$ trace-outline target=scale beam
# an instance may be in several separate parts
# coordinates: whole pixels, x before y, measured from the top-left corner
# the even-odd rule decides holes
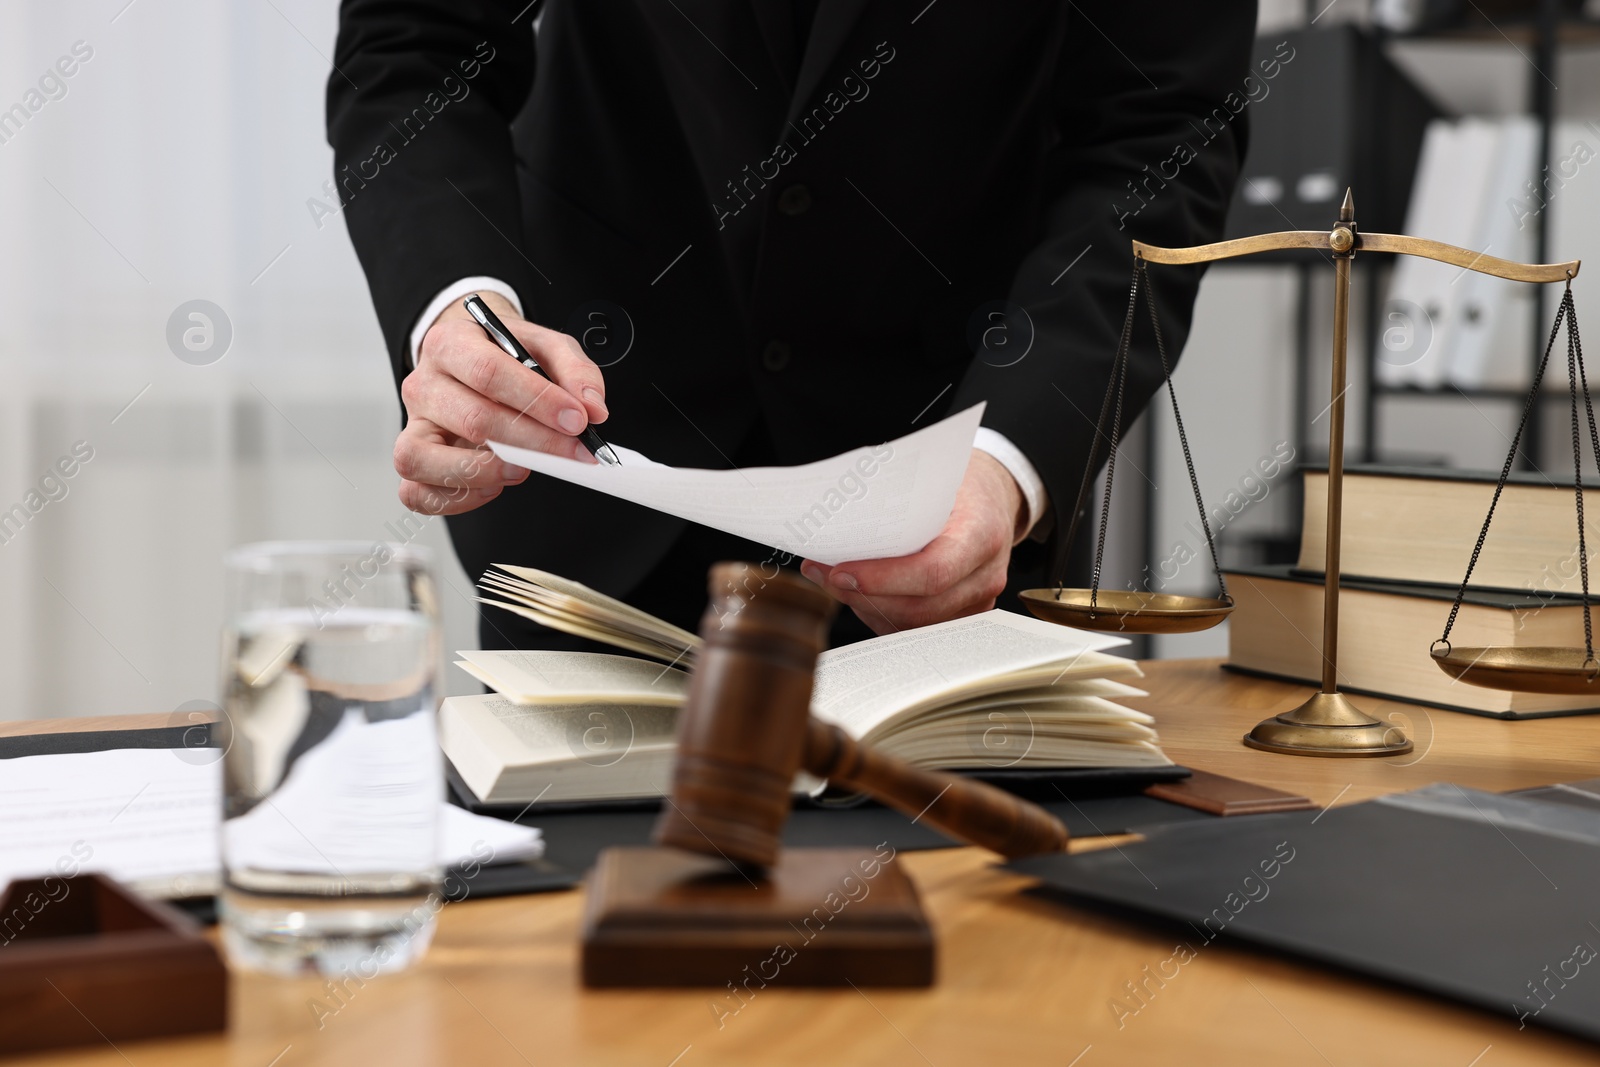
[[[1285,754],[1336,757],[1392,756],[1412,751],[1413,744],[1400,729],[1363,712],[1339,691],[1338,651],[1343,471],[1350,285],[1353,260],[1362,252],[1417,256],[1488,276],[1524,283],[1568,283],[1563,304],[1570,328],[1569,347],[1579,354],[1570,284],[1580,271],[1580,260],[1549,264],[1519,263],[1437,241],[1403,235],[1362,232],[1356,220],[1353,197],[1347,189],[1336,223],[1326,231],[1284,231],[1184,248],[1168,248],[1132,241],[1135,263],[1127,315],[1097,427],[1105,425],[1113,396],[1117,399],[1105,477],[1105,498],[1091,590],[1028,590],[1021,595],[1031,612],[1050,621],[1092,629],[1115,629],[1143,633],[1189,632],[1215,625],[1234,607],[1227,595],[1208,525],[1206,531],[1223,596],[1215,600],[1136,591],[1100,596],[1100,569],[1122,409],[1122,377],[1126,370],[1135,305],[1146,264],[1193,265],[1277,251],[1305,249],[1321,253],[1335,268],[1329,419],[1321,690],[1301,705],[1260,722],[1243,740],[1250,747]],[[1587,625],[1585,650],[1549,649],[1513,649],[1506,666],[1517,673],[1516,685],[1534,687],[1523,675],[1540,675],[1539,685],[1591,685],[1600,678]],[[1173,393],[1174,414],[1203,523],[1205,511]],[[1172,377],[1152,302],[1152,328],[1170,394]],[[1075,514],[1081,513],[1096,466],[1091,456]],[[1448,655],[1449,623],[1442,639],[1447,651],[1434,656],[1446,670],[1458,674]],[[1573,402],[1575,466],[1578,461],[1577,407]],[[1466,681],[1505,687],[1509,682],[1467,677]],[[1582,546],[1581,477],[1578,482],[1581,550]],[[1481,671],[1476,657],[1460,669]],[[1548,653],[1543,659],[1515,653]],[[1596,454],[1600,457],[1600,437],[1593,438]]]
[[[1273,251],[1307,249],[1321,252],[1335,268],[1331,393],[1328,450],[1328,491],[1322,646],[1322,690],[1296,708],[1262,721],[1243,739],[1246,746],[1284,754],[1336,757],[1387,756],[1411,752],[1413,744],[1400,730],[1361,711],[1339,690],[1338,653],[1342,495],[1350,277],[1353,260],[1362,251],[1418,256],[1489,276],[1527,283],[1567,282],[1576,277],[1581,263],[1522,264],[1432,240],[1401,235],[1362,232],[1356,220],[1353,197],[1347,189],[1336,223],[1328,231],[1287,231],[1186,248],[1163,248],[1134,241],[1136,268],[1145,261],[1177,265],[1204,263]]]
[[[1278,250],[1305,249],[1330,251],[1329,231],[1284,231],[1183,248],[1165,248],[1134,240],[1132,244],[1135,256],[1153,263],[1169,265],[1183,265],[1210,262]]]
[[[1507,260],[1437,241],[1403,235],[1357,232],[1351,252],[1377,252],[1419,256],[1477,272],[1518,282],[1535,283],[1562,282],[1576,277],[1582,262],[1578,260],[1549,264],[1528,264]],[[1203,263],[1281,250],[1308,249],[1333,253],[1332,237],[1340,228],[1333,231],[1285,231],[1184,248],[1165,248],[1138,241],[1132,241],[1135,255],[1153,263],[1176,265]]]

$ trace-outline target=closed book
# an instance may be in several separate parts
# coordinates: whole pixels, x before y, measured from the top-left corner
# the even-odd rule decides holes
[[[1444,469],[1360,465],[1346,468],[1343,481],[1341,575],[1353,578],[1439,584],[1454,590],[1461,582],[1492,499],[1498,474]],[[1472,587],[1545,595],[1555,593],[1578,594],[1581,590],[1575,495],[1572,483],[1558,484],[1540,474],[1518,472],[1510,477],[1472,576]],[[1305,469],[1303,523],[1299,570],[1322,573],[1326,546],[1327,475],[1325,467]],[[1600,547],[1600,489],[1584,489],[1588,545]]]
[[[1600,700],[1591,697],[1520,693],[1474,686],[1448,676],[1431,660],[1430,647],[1443,630],[1455,591],[1426,585],[1341,581],[1338,638],[1338,683],[1340,690],[1512,720],[1600,712]],[[1281,565],[1228,572],[1228,587],[1236,606],[1229,618],[1229,669],[1318,685],[1322,675],[1323,579]],[[1576,598],[1469,590],[1450,636],[1459,647],[1582,645],[1583,636],[1582,605]],[[1590,608],[1600,626],[1600,609]]]

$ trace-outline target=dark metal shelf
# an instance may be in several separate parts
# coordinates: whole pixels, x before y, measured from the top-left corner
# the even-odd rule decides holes
[[[1540,33],[1538,15],[1531,12],[1520,16],[1504,17],[1491,21],[1483,16],[1473,16],[1467,24],[1408,33],[1394,33],[1375,26],[1372,31],[1384,42],[1426,42],[1490,44],[1508,43],[1516,45],[1538,44]],[[1600,45],[1600,21],[1564,13],[1559,23],[1554,38],[1556,45],[1563,47]]]
[[[1472,15],[1462,25],[1411,34],[1380,34],[1385,41],[1431,41],[1474,43],[1505,41],[1516,47],[1518,41],[1531,45],[1529,84],[1530,111],[1539,124],[1539,153],[1533,169],[1536,177],[1550,160],[1554,119],[1554,85],[1547,71],[1553,73],[1561,48],[1600,43],[1600,21],[1584,17],[1562,0],[1532,0],[1523,11],[1490,18],[1474,3]],[[1528,391],[1497,388],[1462,389],[1452,386],[1430,389],[1383,386],[1376,381],[1376,356],[1370,336],[1368,340],[1368,382],[1364,451],[1368,456],[1378,453],[1376,403],[1381,397],[1452,398],[1524,402]],[[1538,464],[1544,403],[1537,403],[1530,410],[1524,462],[1536,468]],[[1550,248],[1547,212],[1541,212],[1535,222],[1534,262],[1547,262]],[[1539,298],[1531,337],[1530,374],[1543,347],[1543,298]],[[1540,400],[1567,399],[1570,390],[1547,385],[1541,389]]]
[[[1412,397],[1421,399],[1450,398],[1525,401],[1528,392],[1527,388],[1514,389],[1486,387],[1464,388],[1449,386],[1434,388],[1425,388],[1413,386],[1399,386],[1374,383],[1371,388],[1376,396]],[[1541,388],[1540,400],[1566,399],[1567,392],[1564,388],[1558,391],[1546,386]]]

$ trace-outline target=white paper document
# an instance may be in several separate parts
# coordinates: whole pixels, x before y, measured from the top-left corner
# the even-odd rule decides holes
[[[218,754],[198,749],[122,749],[94,752],[26,756],[0,760],[0,885],[17,877],[68,876],[95,870],[132,883],[166,878],[193,882],[197,887],[208,877],[213,884],[219,865],[218,839],[221,808],[221,762],[196,762]]]
[[[200,762],[216,753],[203,749],[118,749],[95,752],[28,756],[0,760],[0,887],[15,878],[103,871],[152,895],[175,897],[215,892],[220,863],[221,762]],[[510,862],[543,854],[539,830],[487,818],[436,801],[439,864]]]
[[[673,468],[654,462],[632,450],[612,444],[622,463],[619,467],[582,462],[491,441],[487,443],[501,460],[829,565],[853,560],[891,558],[919,552],[941,531],[950,516],[985,406],[981,403],[898,439],[800,466],[717,470]]]

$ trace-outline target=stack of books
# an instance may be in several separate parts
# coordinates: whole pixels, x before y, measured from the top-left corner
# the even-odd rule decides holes
[[[1441,634],[1494,492],[1496,475],[1422,468],[1359,466],[1346,468],[1343,495],[1338,681],[1341,690],[1510,719],[1600,712],[1593,697],[1517,693],[1479,687],[1451,678],[1433,663],[1428,649]],[[1517,474],[1505,488],[1450,638],[1456,646],[1581,646],[1584,630],[1574,490],[1535,474]],[[1320,683],[1327,484],[1326,469],[1306,471],[1301,549],[1297,565],[1240,569],[1228,573],[1228,585],[1237,605],[1230,618],[1228,667],[1242,672],[1312,683]],[[1586,539],[1591,551],[1600,551],[1600,490],[1585,490]],[[1600,563],[1595,564],[1592,588],[1600,587]]]

